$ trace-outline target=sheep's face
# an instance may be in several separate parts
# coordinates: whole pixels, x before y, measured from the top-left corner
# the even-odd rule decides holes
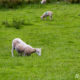
[[[41,56],[41,48],[36,48],[36,53],[39,55],[37,56]]]
[[[46,0],[42,0],[41,3],[41,4],[45,4],[46,2]]]
[[[41,1],[41,4],[43,4],[43,1]]]
[[[43,19],[43,16],[41,16],[41,19]]]

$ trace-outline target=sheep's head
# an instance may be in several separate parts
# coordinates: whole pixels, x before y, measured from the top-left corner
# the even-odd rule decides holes
[[[39,55],[37,56],[41,56],[41,48],[36,48],[36,53]]]
[[[41,1],[41,4],[43,4],[43,1]]]
[[[41,4],[45,4],[46,2],[46,0],[42,0],[41,3]]]
[[[41,19],[43,19],[43,16],[41,16]]]

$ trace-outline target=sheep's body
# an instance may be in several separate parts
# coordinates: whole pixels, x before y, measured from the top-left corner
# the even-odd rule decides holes
[[[41,4],[45,4],[46,2],[46,0],[42,0],[41,3]]]
[[[41,17],[41,19],[45,18],[45,20],[48,15],[50,18],[51,21],[52,19],[53,12],[51,11],[46,11],[46,13],[45,11]]]
[[[22,39],[17,38],[13,40],[12,43],[12,56],[14,56],[13,53],[14,48],[20,55],[24,54],[25,57],[27,55],[28,56],[35,52],[40,56],[41,55],[40,51],[41,53],[41,49],[36,48],[32,48],[32,47],[21,40]]]

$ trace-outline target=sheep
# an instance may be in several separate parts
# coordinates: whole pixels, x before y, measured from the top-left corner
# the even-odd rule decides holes
[[[29,56],[33,53],[35,53],[40,56],[41,56],[41,48],[34,48],[31,46],[22,41],[20,38],[15,38],[12,42],[12,51],[11,49],[12,56],[13,58],[14,54],[13,51],[16,50],[19,54],[19,55],[23,56],[21,55],[27,56],[25,55]]]
[[[41,3],[41,4],[45,4],[46,2],[46,0],[42,0]]]
[[[48,15],[50,18],[51,21],[52,19],[53,12],[51,11],[46,11],[46,13],[45,11],[41,17],[41,19],[45,18],[45,20]]]

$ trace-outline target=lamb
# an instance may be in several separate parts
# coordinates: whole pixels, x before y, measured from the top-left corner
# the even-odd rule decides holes
[[[42,0],[41,3],[41,4],[45,4],[46,2],[46,0]]]
[[[53,12],[51,11],[46,11],[46,13],[45,11],[41,17],[41,19],[45,18],[45,20],[48,15],[50,18],[51,21],[52,19]]]
[[[23,56],[21,55],[27,56],[25,55],[29,56],[33,53],[35,53],[40,56],[41,56],[41,48],[34,48],[31,46],[22,41],[20,38],[15,38],[12,42],[12,51],[11,49],[12,56],[13,58],[14,54],[13,51],[16,50],[19,54],[19,55]]]

